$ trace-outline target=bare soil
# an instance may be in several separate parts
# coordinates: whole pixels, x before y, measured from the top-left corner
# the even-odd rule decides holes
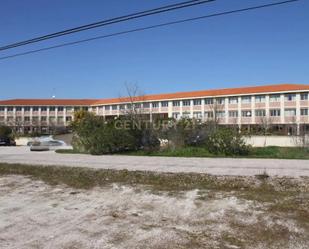
[[[253,191],[224,191],[212,189],[197,189],[182,191],[164,191],[152,188],[146,185],[134,185],[117,183],[94,187],[89,189],[73,188],[63,184],[52,185],[23,175],[1,175],[0,180],[0,249],[60,248],[71,249],[98,248],[103,249],[132,249],[139,248],[143,249],[168,248],[174,249],[181,248],[229,248],[270,249],[274,248],[287,249],[304,249],[309,247],[308,192],[304,191],[298,191],[290,194],[286,192],[275,201]]]

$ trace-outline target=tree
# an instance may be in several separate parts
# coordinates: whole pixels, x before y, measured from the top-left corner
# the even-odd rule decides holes
[[[208,125],[213,125],[215,129],[217,128],[220,122],[221,114],[224,109],[224,103],[220,102],[219,99],[213,99],[212,105],[211,103],[209,106],[212,113],[212,118],[206,121],[208,121]]]
[[[121,106],[120,111],[122,115],[127,117],[127,119],[137,122],[145,121],[145,109],[143,105],[143,103],[145,100],[145,96],[142,92],[137,84],[131,84],[125,83],[126,95],[128,96],[120,98],[120,102],[124,101],[127,102],[126,107],[125,109],[125,106],[119,105]]]
[[[258,124],[261,129],[262,133],[264,137],[264,147],[266,146],[267,142],[267,136],[269,132],[270,128],[271,129],[273,122],[273,118],[269,116],[261,116],[258,121]]]

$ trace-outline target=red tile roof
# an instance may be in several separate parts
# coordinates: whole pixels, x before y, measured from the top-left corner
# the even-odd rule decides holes
[[[197,91],[160,94],[147,95],[140,97],[135,97],[133,101],[149,101],[177,99],[190,98],[194,98],[212,96],[240,95],[253,94],[259,94],[273,92],[279,92],[300,91],[309,90],[309,85],[301,84],[279,84],[275,85],[270,85],[247,87],[210,90]],[[83,106],[97,105],[112,104],[130,102],[133,100],[127,97],[121,98],[99,99],[24,99],[0,100],[0,105],[12,105],[16,106],[20,105],[35,106]]]
[[[136,97],[133,101],[151,101],[160,100],[175,99],[194,98],[212,96],[240,95],[251,94],[255,94],[273,92],[281,92],[298,91],[309,90],[309,85],[299,84],[278,84],[276,85],[256,86],[250,87],[232,88],[212,90],[207,90],[187,92],[183,92],[163,94],[146,95],[142,97]],[[127,96],[123,98],[119,98],[105,99],[98,100],[95,104],[99,105],[100,104],[110,104],[122,102],[132,102]]]

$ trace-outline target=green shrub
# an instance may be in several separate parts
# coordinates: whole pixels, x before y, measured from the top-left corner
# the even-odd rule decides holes
[[[224,128],[218,128],[209,136],[206,142],[206,145],[209,152],[215,154],[232,156],[233,155],[248,155],[250,151],[251,147],[245,143],[245,142],[241,135],[236,129]]]
[[[0,137],[8,138],[12,136],[12,129],[10,127],[6,126],[0,126]]]
[[[97,155],[114,153],[119,152],[136,150],[138,149],[151,150],[158,147],[160,143],[158,139],[154,133],[143,125],[139,127],[134,126],[133,121],[125,118],[105,120],[101,117],[95,115],[84,111],[76,113],[72,126],[74,133],[72,144],[75,151],[86,152]]]

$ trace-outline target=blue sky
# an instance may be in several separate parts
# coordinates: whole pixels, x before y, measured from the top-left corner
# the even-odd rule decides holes
[[[117,97],[125,95],[124,83],[138,84],[142,92],[147,94],[220,88],[277,83],[302,83],[309,84],[309,1],[303,0],[292,4],[219,17],[106,39],[83,44],[0,61],[0,99],[15,98],[48,98],[55,94],[57,98],[94,98]],[[120,0],[116,1],[104,0],[29,0],[25,1],[15,0],[2,0],[0,11],[0,46],[6,44],[100,20],[182,1],[170,0],[166,1],[156,0]],[[7,51],[0,52],[2,56],[71,41],[169,21],[233,9],[274,2],[274,0],[218,0],[212,3],[111,26],[80,33]]]

